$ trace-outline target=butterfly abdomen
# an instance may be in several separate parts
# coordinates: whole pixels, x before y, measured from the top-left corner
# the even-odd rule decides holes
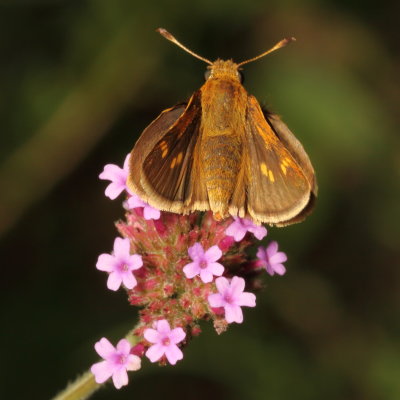
[[[230,136],[225,135],[219,136],[207,137],[202,140],[202,158],[201,163],[202,167],[202,171],[211,209],[214,213],[218,213],[222,216],[226,215],[228,210],[228,205],[234,191],[236,179],[240,169],[240,164],[242,148],[242,144]]]

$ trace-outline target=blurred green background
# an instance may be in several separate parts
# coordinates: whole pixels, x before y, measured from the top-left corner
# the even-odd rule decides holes
[[[0,127],[0,223],[2,272],[1,309],[2,357],[0,395],[1,399],[50,398],[97,359],[92,345],[104,335],[115,342],[136,323],[136,310],[128,305],[123,291],[114,294],[106,289],[105,275],[94,269],[98,254],[111,250],[116,231],[112,222],[124,216],[120,198],[112,202],[104,196],[105,183],[97,179],[105,163],[121,164],[143,128],[163,110],[189,97],[202,83],[205,65],[154,33],[157,26],[165,27],[196,52],[208,58],[232,58],[238,62],[257,55],[285,36],[297,36],[297,43],[245,67],[246,88],[262,102],[281,115],[307,149],[318,175],[320,194],[315,213],[302,224],[282,229],[269,229],[269,239],[277,239],[289,256],[286,277],[266,277],[266,290],[258,294],[258,308],[245,311],[245,324],[233,326],[221,337],[205,324],[204,333],[187,347],[184,360],[175,367],[159,368],[148,364],[132,378],[128,388],[118,391],[110,387],[96,394],[93,399],[231,399],[361,400],[400,399],[400,269],[400,242],[399,43],[398,27],[399,3],[345,0],[198,1],[0,0]]]

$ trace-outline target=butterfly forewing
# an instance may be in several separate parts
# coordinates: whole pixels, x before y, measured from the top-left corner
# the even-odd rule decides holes
[[[198,144],[201,117],[200,98],[200,93],[195,93],[190,100],[185,111],[179,118],[157,142],[143,161],[141,183],[146,193],[148,200],[159,208],[175,212],[184,212],[191,209],[192,204],[200,202],[199,183],[192,176],[197,169],[195,153],[195,148]]]
[[[145,129],[136,143],[134,148],[131,153],[129,170],[130,170],[127,182],[132,191],[144,199],[147,197],[146,193],[141,185],[142,167],[143,162],[147,156],[153,149],[154,147],[183,113],[186,107],[186,104],[180,104],[169,109],[165,110]]]

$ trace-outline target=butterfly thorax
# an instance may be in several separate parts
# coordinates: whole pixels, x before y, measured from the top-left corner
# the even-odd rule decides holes
[[[205,182],[211,209],[214,213],[218,213],[222,216],[226,216],[228,212],[228,205],[235,189],[238,176],[240,172],[243,153],[243,142],[248,94],[241,84],[236,64],[231,61],[217,60],[211,67],[211,74],[201,89],[201,107],[202,111],[201,128],[201,150],[200,154],[202,170]]]

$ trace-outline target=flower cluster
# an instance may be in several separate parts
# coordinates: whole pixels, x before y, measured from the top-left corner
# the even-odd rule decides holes
[[[116,223],[120,236],[115,239],[112,253],[99,255],[96,268],[108,274],[107,288],[116,292],[122,285],[127,292],[130,304],[140,307],[139,322],[133,333],[138,340],[133,348],[126,339],[120,340],[115,349],[105,337],[95,344],[95,350],[105,360],[93,365],[91,370],[97,382],[101,383],[112,377],[115,387],[119,388],[128,383],[127,371],[139,370],[144,355],[152,362],[175,364],[183,358],[182,347],[193,337],[200,333],[199,320],[212,320],[217,333],[225,331],[230,323],[243,323],[243,307],[256,307],[256,296],[244,288],[254,290],[261,285],[257,281],[264,270],[270,275],[283,275],[286,271],[283,264],[287,258],[284,252],[279,252],[277,242],[272,242],[266,247],[258,246],[257,259],[249,258],[247,250],[255,245],[267,235],[266,227],[254,225],[251,220],[237,217],[216,221],[211,212],[182,215],[159,211],[144,202],[127,187],[129,156],[126,156],[123,168],[110,164],[106,165],[99,177],[110,182],[105,191],[107,197],[114,199],[124,192],[127,196],[124,206],[126,210],[126,219]]]

